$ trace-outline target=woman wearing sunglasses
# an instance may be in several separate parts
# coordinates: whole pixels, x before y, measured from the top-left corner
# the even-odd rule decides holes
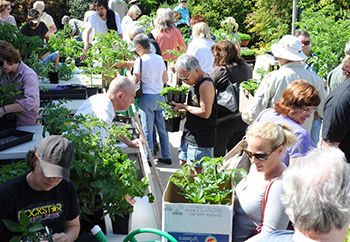
[[[249,157],[252,163],[248,176],[237,185],[236,190],[235,204],[238,204],[233,220],[233,242],[254,241],[259,241],[271,232],[277,230],[284,230],[288,227],[289,219],[284,211],[285,209],[281,202],[280,197],[282,190],[282,181],[278,180],[274,181],[268,193],[268,199],[265,207],[264,220],[261,232],[247,240],[249,236],[261,222],[262,218],[262,202],[265,189],[271,179],[281,177],[286,167],[281,161],[280,157],[283,153],[285,148],[290,146],[296,142],[296,138],[292,131],[292,129],[283,123],[279,124],[272,122],[256,122],[248,127],[246,134],[247,147],[244,151]]]
[[[288,165],[293,163],[299,156],[303,156],[310,152],[313,148],[317,148],[315,144],[312,140],[308,131],[304,128],[302,126],[307,118],[309,118],[316,109],[320,102],[320,97],[315,87],[304,80],[296,80],[287,86],[283,92],[282,97],[279,102],[276,103],[274,109],[268,109],[262,112],[257,119],[258,122],[271,121],[282,122],[291,127],[298,140],[293,146],[286,148],[286,152],[281,157],[281,161],[288,166]]]
[[[4,23],[9,23],[15,26],[16,26],[16,22],[15,18],[11,15],[10,16],[11,8],[11,2],[7,1],[0,1],[0,25]]]

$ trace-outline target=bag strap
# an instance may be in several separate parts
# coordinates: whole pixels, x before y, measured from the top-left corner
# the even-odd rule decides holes
[[[267,201],[269,191],[274,181],[278,180],[282,180],[282,178],[281,177],[277,177],[270,180],[265,189],[264,194],[262,205],[262,218],[260,226],[261,225],[262,226],[263,225],[265,209]]]
[[[231,79],[230,73],[231,73],[229,68],[227,67],[229,66],[225,66],[225,68],[227,72],[229,80],[229,84],[232,84]]]
[[[140,55],[140,87],[142,87],[142,59]]]

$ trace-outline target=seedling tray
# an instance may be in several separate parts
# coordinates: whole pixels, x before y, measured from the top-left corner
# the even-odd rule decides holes
[[[35,133],[23,131],[18,130],[11,128],[13,129],[8,129],[0,132],[0,151],[13,147],[18,145],[32,140]]]

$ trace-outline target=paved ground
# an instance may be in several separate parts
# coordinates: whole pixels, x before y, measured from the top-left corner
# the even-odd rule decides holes
[[[152,205],[148,203],[147,197],[142,199],[138,199],[132,217],[132,226],[131,231],[135,230],[139,228],[147,228],[145,227],[158,228],[156,221]],[[169,137],[172,159],[173,162],[172,165],[160,164],[157,165],[157,169],[160,176],[162,183],[164,189],[167,183],[167,178],[175,171],[180,168],[177,156],[177,149],[180,144],[180,140],[182,131],[174,133],[169,133]],[[125,235],[113,235],[109,217],[107,220],[107,238],[109,242],[120,242],[124,239]],[[141,235],[136,237],[137,241],[152,240],[160,240],[159,236],[155,236],[149,234],[145,235]],[[159,154],[155,158],[160,158],[161,156]],[[159,201],[160,207],[161,205],[161,201]]]

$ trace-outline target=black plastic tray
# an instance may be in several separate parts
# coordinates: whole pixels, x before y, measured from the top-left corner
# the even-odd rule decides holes
[[[0,151],[13,147],[18,145],[32,140],[34,135],[34,133],[30,132],[22,131],[14,129],[6,129],[8,130],[1,131],[0,134]]]
[[[85,86],[81,86],[69,85],[62,90],[56,90],[50,89],[45,91],[41,90],[40,91],[40,99],[43,100],[51,100],[70,99],[86,99],[87,95],[87,91]]]

